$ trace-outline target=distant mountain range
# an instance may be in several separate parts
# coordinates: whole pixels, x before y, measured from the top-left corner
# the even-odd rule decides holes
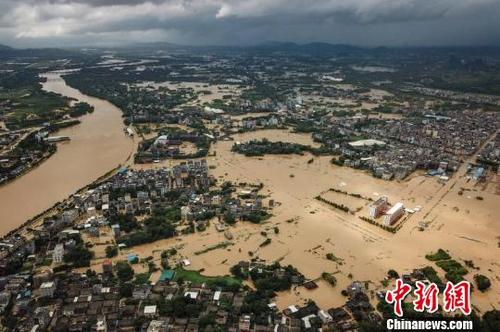
[[[12,50],[12,48],[8,46],[0,44],[0,51],[8,50]]]
[[[466,46],[448,47],[368,47],[362,47],[345,44],[332,44],[324,42],[315,42],[303,44],[299,44],[291,42],[268,42],[256,45],[248,46],[220,46],[214,45],[198,46],[180,45],[172,43],[160,42],[154,43],[138,43],[114,48],[125,50],[143,50],[172,51],[179,50],[202,51],[227,52],[245,52],[268,53],[289,53],[313,55],[351,55],[368,54],[377,55],[404,53],[453,53],[479,56],[487,54],[500,56],[500,47],[491,47],[487,46],[481,47],[470,47]]]
[[[346,53],[358,52],[367,49],[354,46],[341,44],[333,44],[316,42],[316,43],[299,44],[291,42],[268,42],[256,45],[248,46],[228,46],[212,45],[200,46],[180,45],[172,43],[160,42],[153,43],[137,43],[119,47],[115,49],[126,49],[131,50],[135,49],[150,50],[170,50],[215,51],[224,51],[233,52],[237,51],[264,52],[283,52],[306,53],[333,53],[348,52]]]
[[[79,55],[79,53],[75,51],[66,49],[54,48],[33,48],[19,49],[0,44],[0,58],[23,57],[35,57],[52,58],[71,57]]]
[[[285,53],[311,55],[333,56],[338,55],[359,55],[364,54],[379,55],[403,53],[425,53],[429,54],[436,53],[450,53],[479,56],[489,55],[500,56],[500,47],[361,47],[344,44],[333,44],[322,42],[316,42],[303,44],[299,44],[291,42],[268,42],[251,46],[196,46],[182,45],[165,42],[153,42],[149,43],[134,43],[127,45],[116,47],[94,48],[96,51],[110,49],[132,52],[177,51],[206,52],[235,53],[243,52],[254,53]],[[0,58],[21,57],[40,57],[51,58],[72,57],[81,55],[81,48],[35,48],[19,49],[0,44]]]
[[[365,49],[360,47],[344,44],[333,44],[322,42],[316,42],[303,44],[299,44],[291,42],[268,42],[258,45],[249,47],[249,48],[266,50],[277,51],[304,51],[313,52],[317,51],[322,52],[328,51],[339,52],[356,52]]]

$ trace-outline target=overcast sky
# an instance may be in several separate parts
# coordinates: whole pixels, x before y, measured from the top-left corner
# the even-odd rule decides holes
[[[268,41],[290,41],[302,43],[319,41],[369,46],[500,45],[500,0],[148,0],[0,0],[0,42],[11,46],[22,47],[115,45],[133,42],[163,41],[182,44],[203,45],[243,45],[256,44]]]

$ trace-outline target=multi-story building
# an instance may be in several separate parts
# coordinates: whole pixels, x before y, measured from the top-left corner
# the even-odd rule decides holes
[[[384,225],[389,226],[391,225],[401,217],[404,213],[404,207],[403,203],[399,202],[393,206],[389,209],[384,217],[384,222],[383,220]]]
[[[386,196],[382,196],[379,198],[369,206],[369,216],[374,219],[379,217],[381,215],[387,210],[388,204],[388,200]]]
[[[40,287],[40,295],[43,297],[52,297],[54,296],[55,288],[56,288],[54,280],[49,282],[44,282]]]
[[[54,248],[52,256],[53,262],[57,263],[61,263],[63,262],[64,252],[64,245],[60,243],[54,247]]]

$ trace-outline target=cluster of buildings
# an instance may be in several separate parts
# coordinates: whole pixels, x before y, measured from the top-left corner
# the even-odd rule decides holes
[[[121,91],[116,94],[115,98],[119,98],[120,106],[123,106],[124,110],[129,121],[135,123],[180,123],[188,125],[201,119],[212,119],[227,114],[242,114],[256,112],[271,112],[277,110],[279,106],[277,102],[267,98],[260,100],[250,100],[237,95],[231,95],[231,98],[218,103],[206,105],[202,105],[196,102],[197,94],[192,88],[160,89],[147,89],[140,87],[129,87],[128,91]]]
[[[210,212],[221,215],[223,211],[229,211],[236,218],[243,218],[245,214],[262,211],[262,200],[256,195],[257,189],[242,190],[234,197],[235,188],[227,184],[219,190],[208,191],[214,180],[209,176],[206,160],[185,162],[173,167],[150,170],[138,170],[120,169],[117,174],[85,191],[74,195],[62,204],[55,215],[44,219],[41,225],[29,230],[29,238],[15,234],[4,238],[0,245],[0,313],[16,324],[18,331],[43,330],[80,331],[91,329],[98,331],[133,331],[139,327],[147,331],[162,331],[166,329],[183,331],[197,327],[206,315],[215,316],[214,326],[233,326],[237,329],[251,321],[241,311],[247,291],[242,289],[232,291],[200,285],[177,283],[169,279],[152,284],[134,285],[131,295],[124,295],[116,279],[108,276],[114,272],[113,262],[106,260],[102,263],[102,274],[80,274],[68,267],[65,258],[66,253],[77,245],[75,239],[87,234],[86,239],[96,238],[95,243],[99,243],[103,229],[108,227],[117,240],[120,236],[120,226],[111,222],[113,215],[151,213],[152,209],[172,202],[168,195],[179,191],[188,198],[187,204],[181,207],[181,219],[187,222],[204,222],[199,217]],[[179,298],[188,300],[184,305],[192,305],[200,308],[197,314],[182,315],[166,314],[164,303]]]
[[[384,218],[383,223],[385,226],[389,226],[396,222],[397,220],[403,216],[405,211],[404,206],[401,202],[398,202],[389,209],[385,214]]]
[[[392,225],[404,215],[405,209],[403,203],[398,202],[390,207],[387,196],[382,196],[368,206],[368,215],[374,220],[383,215],[383,225],[388,226]]]
[[[0,185],[3,183],[13,179],[22,174],[47,157],[55,150],[55,147],[50,144],[42,140],[37,131],[27,132],[29,131],[21,131],[19,132],[10,132],[0,135]]]
[[[33,275],[21,274],[0,278],[0,312],[9,323],[7,327],[20,331],[48,330],[53,331],[180,331],[216,330],[233,331],[316,331],[321,328],[339,331],[356,331],[357,321],[367,321],[380,322],[382,318],[374,310],[366,293],[365,283],[354,282],[343,291],[346,296],[346,304],[340,307],[323,310],[311,301],[304,305],[291,305],[280,312],[275,303],[268,301],[259,309],[249,306],[253,290],[240,287],[231,289],[198,283],[169,280],[160,280],[154,283],[137,284],[129,283],[130,288],[125,292],[113,276],[113,270],[106,270],[102,273],[57,272],[46,268]],[[276,273],[285,274],[282,269]]]
[[[484,166],[489,168],[494,171],[498,171],[500,163],[500,133],[497,133],[493,140],[487,143],[484,147],[480,152],[476,159],[476,161]]]
[[[169,194],[176,191],[182,191],[189,195],[199,191],[207,190],[214,181],[208,174],[208,168],[204,160],[185,162],[170,168],[163,168],[155,170],[133,171],[123,168],[110,179],[86,191],[74,195],[59,206],[60,212],[44,218],[39,227],[28,228],[30,237],[24,237],[15,232],[5,238],[0,243],[0,275],[6,275],[23,266],[26,262],[35,252],[35,238],[40,242],[47,242],[48,247],[36,248],[42,250],[35,255],[45,257],[46,251],[50,252],[51,259],[55,262],[60,262],[64,253],[64,249],[68,244],[68,239],[73,233],[77,234],[83,232],[93,236],[99,236],[99,227],[104,226],[110,226],[110,218],[117,215],[131,215],[150,214],[154,208],[169,204]]]
[[[152,89],[130,85],[125,87],[121,86],[114,87],[117,89],[114,95],[129,121],[136,123],[151,122],[169,122],[181,115],[172,114],[168,114],[171,109],[183,104],[197,97],[192,89],[165,89],[167,88]]]
[[[93,189],[82,203],[86,208],[87,212],[92,212],[100,209],[105,216],[116,214],[135,214],[140,212],[150,213],[157,205],[161,205],[169,192],[177,190],[186,190],[190,191],[203,190],[207,190],[215,180],[208,174],[208,167],[205,160],[183,162],[170,168],[165,168],[142,170],[134,170],[122,169],[114,176],[110,180],[105,182]]]
[[[24,131],[16,131],[12,132],[8,131],[6,132],[1,134],[0,137],[0,151],[3,153],[10,150],[12,145],[13,144],[19,140],[26,132]]]
[[[166,158],[177,158],[200,157],[206,155],[208,148],[210,145],[211,136],[206,134],[202,134],[198,132],[182,132],[159,135],[159,136],[153,139],[147,140],[140,143],[138,152],[135,156],[135,162],[140,163],[148,163]],[[196,152],[190,152],[186,153],[180,146],[186,143],[192,143]]]
[[[372,138],[361,142],[380,142],[372,144],[358,144],[358,142],[337,143],[337,150],[340,154],[344,165],[357,168],[370,169],[375,176],[387,179],[402,179],[417,169],[433,170],[440,175],[455,171],[463,160],[474,153],[484,141],[494,134],[498,127],[498,114],[479,111],[464,111],[462,112],[448,112],[447,116],[428,114],[416,121],[409,119],[373,120],[366,118],[343,119],[334,121],[340,136],[353,135],[367,136]]]
[[[174,62],[160,60],[161,65],[149,65],[133,79],[125,67],[122,74],[111,70],[101,74],[117,84],[98,92],[105,94],[123,109],[127,120],[133,123],[159,123],[184,124],[193,128],[208,123],[222,125],[224,133],[228,134],[243,130],[266,128],[283,125],[293,126],[300,122],[307,123],[311,133],[329,136],[333,134],[338,135],[337,139],[325,139],[324,144],[342,156],[340,163],[350,167],[371,170],[375,176],[387,179],[403,179],[417,169],[437,170],[441,161],[448,164],[445,172],[453,172],[464,158],[474,153],[479,145],[498,128],[498,115],[484,110],[472,111],[465,108],[477,109],[483,104],[495,104],[498,98],[494,97],[432,89],[413,85],[403,91],[411,90],[418,93],[420,97],[393,94],[372,90],[366,86],[337,86],[342,79],[349,81],[345,70],[332,63],[309,62],[291,55],[276,58],[264,55],[243,55],[221,54],[199,57],[188,54],[177,55]],[[232,82],[241,85],[226,94],[202,104],[197,98],[205,92],[191,88],[173,87],[146,88],[138,82],[151,81],[158,82],[166,77],[171,82],[197,82],[201,85],[217,85]],[[424,95],[432,95],[433,99],[452,100],[459,96],[468,105],[448,103],[436,112],[429,112]],[[384,148],[349,145],[353,138],[366,138],[385,142]],[[231,120],[231,116],[262,111],[269,112],[269,116],[261,119],[249,118],[238,124]],[[175,144],[167,144],[164,148],[165,153],[172,155],[179,153]],[[210,131],[215,138],[221,137]],[[119,84],[121,80],[129,83]]]
[[[493,134],[498,128],[499,118],[496,113],[480,111],[469,111],[454,111],[446,112],[446,116],[431,114],[427,114],[419,121],[415,124],[407,120],[395,121],[389,121],[384,125],[375,127],[373,131],[379,136],[404,142],[423,147],[428,147],[439,153],[447,153],[457,158],[461,158],[472,155],[480,144]]]
[[[279,126],[282,123],[280,118],[272,114],[271,115],[262,117],[249,117],[242,119],[241,123],[241,127],[245,130],[251,130],[259,128],[260,129],[271,128]]]
[[[480,94],[470,93],[466,93],[448,90],[429,88],[418,86],[410,87],[410,89],[423,95],[442,98],[450,99],[455,101],[464,102],[471,102],[481,104],[487,104],[496,105],[500,101],[498,97],[493,95]]]

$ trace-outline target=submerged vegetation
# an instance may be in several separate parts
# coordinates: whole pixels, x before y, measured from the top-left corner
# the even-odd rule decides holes
[[[248,142],[239,144],[233,144],[232,151],[249,156],[262,156],[268,154],[295,154],[302,155],[307,152],[317,155],[321,155],[330,153],[329,149],[325,147],[321,147],[317,148],[306,145],[296,143],[282,142],[281,141],[275,142],[270,141],[265,138],[261,140],[252,140]]]

